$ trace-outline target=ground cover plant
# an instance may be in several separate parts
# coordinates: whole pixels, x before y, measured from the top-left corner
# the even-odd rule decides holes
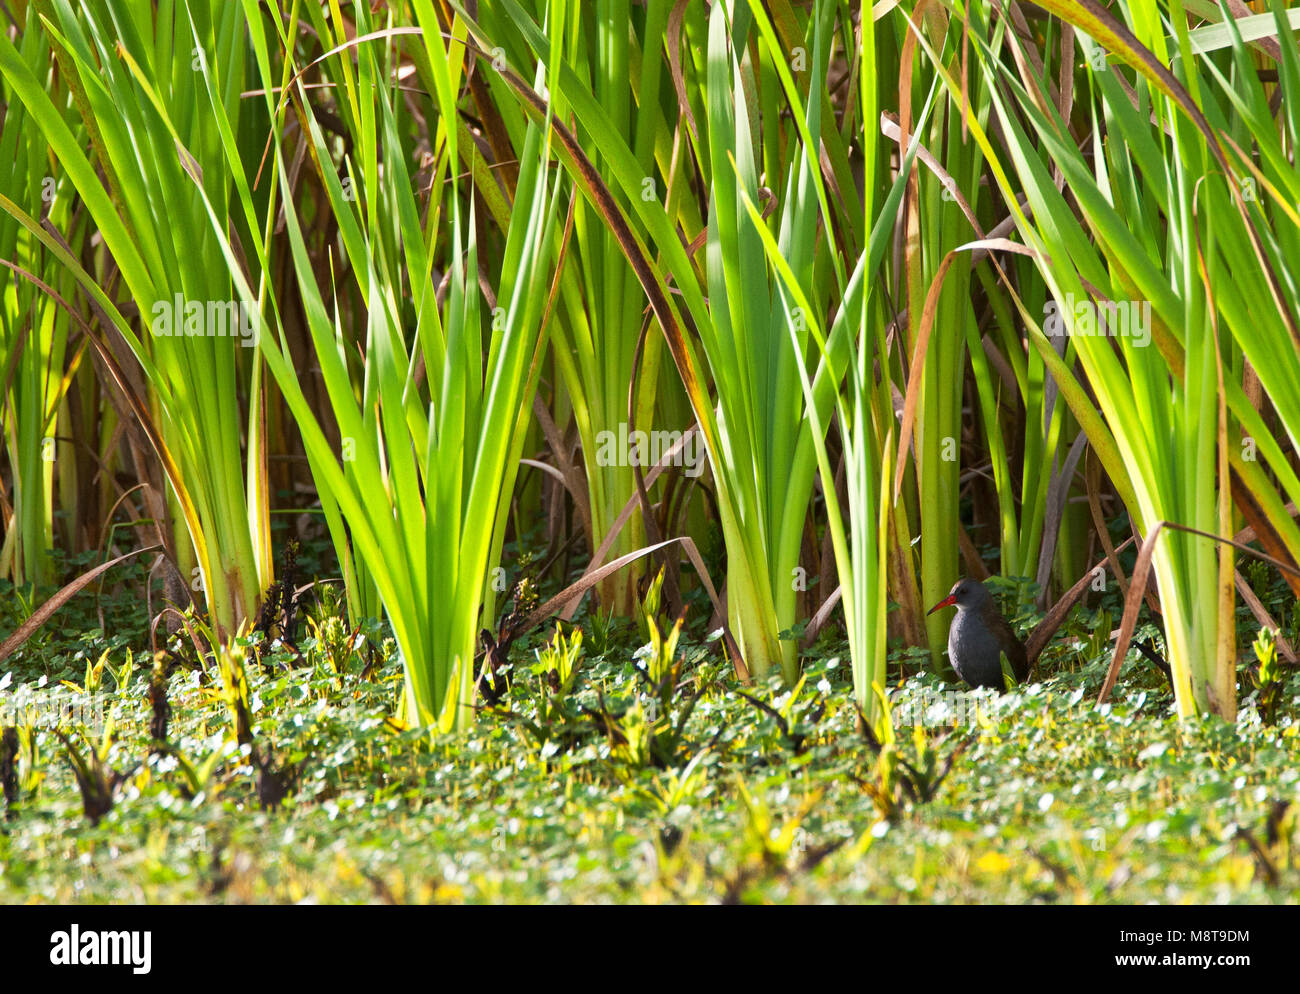
[[[0,302],[0,899],[7,901],[274,902],[1293,902],[1300,884],[1300,526],[1300,207],[1300,14],[1278,1],[1065,3],[788,0],[415,0],[345,3],[334,0],[29,0],[0,6],[0,162]]]
[[[160,738],[148,692],[154,674],[142,663],[120,684],[101,674],[113,732],[71,742],[83,758],[99,752],[105,810],[92,825],[68,751],[50,727],[22,730],[16,763],[17,789],[2,839],[4,900],[151,902],[681,902],[827,901],[1088,902],[1288,901],[1300,886],[1294,843],[1298,740],[1294,714],[1265,725],[1253,690],[1238,725],[1213,719],[1180,733],[1167,680],[1154,666],[1139,670],[1121,700],[1096,704],[1109,656],[1089,640],[1093,617],[1083,617],[1063,639],[1061,674],[1006,696],[984,691],[965,699],[929,674],[913,675],[891,697],[896,741],[877,750],[861,731],[840,639],[819,645],[797,689],[773,680],[736,693],[709,642],[679,641],[681,673],[665,704],[654,693],[647,670],[631,663],[641,636],[633,630],[584,636],[568,675],[561,654],[578,640],[538,633],[518,656],[510,691],[468,731],[436,738],[392,727],[391,705],[404,680],[396,658],[362,649],[331,658],[328,631],[300,640],[301,660],[285,649],[246,657],[253,743],[239,745],[226,706],[197,667],[178,664],[167,683],[171,716]],[[98,645],[50,665],[78,685]],[[1287,701],[1300,689],[1293,674],[1282,689]]]

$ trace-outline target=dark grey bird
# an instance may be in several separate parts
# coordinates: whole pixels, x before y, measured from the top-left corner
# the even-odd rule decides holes
[[[949,657],[959,677],[973,688],[986,687],[1002,690],[1005,686],[1000,658],[1005,654],[1017,683],[1028,678],[1029,664],[1026,648],[998,610],[989,591],[981,582],[967,578],[957,582],[947,597],[932,608],[928,614],[949,606],[957,607],[957,614],[951,624],[948,641]]]

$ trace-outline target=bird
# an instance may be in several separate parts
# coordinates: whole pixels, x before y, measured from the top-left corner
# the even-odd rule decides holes
[[[948,597],[932,607],[926,616],[946,607],[955,606],[958,612],[950,627],[948,645],[950,659],[959,677],[972,688],[988,687],[1000,690],[1006,689],[1000,657],[1006,656],[1017,683],[1026,681],[1029,671],[1029,661],[1025,646],[996,607],[988,590],[980,581],[964,577],[953,586]]]

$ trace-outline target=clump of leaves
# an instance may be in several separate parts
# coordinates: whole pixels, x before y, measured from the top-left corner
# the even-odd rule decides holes
[[[1267,628],[1261,628],[1253,645],[1254,652],[1259,662],[1259,667],[1251,672],[1251,680],[1258,693],[1258,708],[1261,719],[1265,724],[1271,725],[1275,723],[1278,704],[1281,700],[1284,682],[1284,674],[1277,655],[1276,644],[1276,632]]]
[[[743,700],[772,718],[780,732],[782,743],[796,755],[803,754],[810,735],[814,732],[825,713],[826,705],[820,694],[814,694],[810,701],[805,701],[804,694],[808,681],[806,672],[788,692],[779,694],[769,703],[741,691],[735,691]]]
[[[641,609],[649,640],[637,654],[639,672],[648,683],[652,696],[657,699],[663,710],[667,710],[673,697],[675,681],[680,669],[680,662],[677,651],[684,619],[679,618],[666,636],[661,633],[658,620],[664,572],[661,568],[649,585]]]
[[[218,649],[217,658],[220,687],[216,695],[225,706],[237,742],[241,745],[251,744],[253,739],[249,685],[245,668],[246,654],[244,646],[235,641]]]
[[[876,759],[871,780],[854,775],[855,780],[871,798],[882,818],[895,821],[908,804],[920,806],[933,800],[956,761],[972,742],[969,736],[963,738],[943,757],[939,746],[949,737],[945,734],[932,739],[923,722],[914,723],[912,739],[916,763],[904,759],[895,736],[888,699],[879,686],[875,684],[874,689],[882,709],[881,719],[874,727],[858,705],[858,728]]]
[[[848,838],[840,838],[814,845],[809,844],[808,832],[803,828],[803,823],[821,800],[823,792],[818,790],[807,797],[796,812],[778,830],[773,814],[763,799],[750,793],[743,781],[738,779],[735,786],[747,813],[740,867],[725,881],[724,904],[736,904],[743,900],[746,889],[756,880],[769,875],[784,877],[813,870],[824,860],[847,842]]]
[[[60,729],[55,732],[65,749],[81,794],[86,817],[95,825],[114,808],[116,789],[130,776],[130,772],[122,773],[112,769],[108,762],[108,757],[115,739],[111,720],[98,747],[91,744],[83,733],[79,736],[87,749],[84,757],[70,737]]]
[[[218,744],[205,758],[195,761],[188,756],[177,746],[164,742],[157,750],[157,754],[170,757],[179,771],[182,779],[177,791],[187,800],[192,800],[201,794],[210,793],[214,784],[213,774],[220,762],[232,753],[238,751],[238,746],[223,735],[217,735]]]
[[[509,670],[500,652],[514,634],[510,615],[501,625],[502,642],[484,633],[488,654],[480,671],[479,691],[486,708],[524,729],[548,754],[573,748],[594,733],[607,739],[610,755],[622,765],[637,769],[652,767],[664,769],[680,765],[687,760],[681,755],[686,726],[701,695],[716,680],[716,669],[701,666],[690,679],[684,679],[685,660],[677,652],[683,624],[681,618],[667,634],[662,633],[656,620],[661,575],[651,583],[643,605],[643,615],[651,639],[636,654],[633,692],[608,700],[605,687],[598,677],[594,695],[579,692],[583,639],[580,629],[566,636],[559,627],[551,642],[537,653],[537,662],[531,670],[538,678],[535,710],[505,709],[495,705],[506,693],[505,677]]]
[[[640,769],[653,766],[658,769],[669,769],[683,761],[687,725],[701,696],[716,674],[710,667],[700,667],[689,680],[680,680],[682,661],[677,659],[662,684],[652,686],[652,693],[637,696],[621,710],[607,703],[602,692],[598,697],[600,706],[596,709],[586,708],[585,712],[609,741],[613,758],[630,767]],[[659,693],[660,686],[666,688],[667,693]]]
[[[115,691],[120,694],[126,689],[135,670],[135,659],[130,649],[126,650],[124,662],[117,668],[109,661],[112,648],[103,651],[94,663],[87,660],[85,675],[80,684],[67,680],[61,680],[62,685],[78,694],[93,695],[99,693],[103,686],[103,678],[106,672],[113,679]]]
[[[596,610],[591,613],[587,621],[589,633],[590,652],[597,657],[602,657],[615,648],[621,624],[612,611],[606,613]]]
[[[708,764],[717,757],[706,749],[696,754],[681,770],[668,770],[655,774],[653,785],[649,787],[641,786],[627,770],[621,773],[620,778],[629,791],[631,797],[647,804],[658,816],[667,819],[680,808],[690,805],[705,794],[708,783]]]
[[[561,717],[559,702],[571,695],[576,682],[583,651],[583,633],[581,629],[575,629],[570,637],[566,638],[558,624],[553,639],[544,649],[536,650],[537,663],[532,670],[541,675],[542,691],[539,707],[539,719],[547,723]]]
[[[97,694],[101,686],[103,674],[106,666],[109,653],[106,649],[96,662],[92,663],[87,659],[85,675],[80,684],[67,680],[61,681],[62,685],[79,694],[92,695]]]
[[[1293,850],[1292,839],[1300,825],[1300,818],[1291,802],[1274,799],[1265,822],[1263,842],[1259,840],[1253,832],[1243,826],[1238,826],[1234,833],[1236,838],[1244,840],[1249,847],[1256,866],[1256,877],[1270,887],[1278,887],[1282,880],[1282,870],[1289,870],[1293,862]]]
[[[497,705],[508,689],[506,662],[495,656],[501,652],[502,644],[496,642],[487,631],[482,633],[490,657],[485,660],[479,684],[480,695],[493,712],[522,726],[539,746],[570,747],[582,739],[581,710],[572,701],[583,654],[583,631],[577,628],[567,637],[558,623],[552,641],[536,651],[536,662],[530,671],[538,677],[535,715],[529,718],[513,710],[500,709]]]
[[[167,744],[168,728],[171,715],[171,708],[167,698],[169,666],[166,654],[160,651],[156,653],[148,690],[148,698],[151,710],[150,733],[153,743],[153,751],[158,752]]]
[[[326,663],[328,672],[338,680],[346,670],[355,642],[353,634],[348,628],[343,618],[337,615],[331,615],[318,622],[313,619],[308,621],[317,650],[315,658]]]
[[[18,778],[17,788],[19,796],[34,794],[45,778],[44,764],[41,755],[39,734],[35,725],[29,722],[20,721],[16,728],[18,743],[18,754],[15,761]]]
[[[642,606],[642,614],[649,640],[637,653],[637,674],[645,688],[621,714],[615,714],[606,707],[603,696],[597,722],[610,738],[613,756],[633,767],[642,768],[652,765],[663,770],[676,765],[685,738],[686,726],[705,688],[712,683],[714,674],[703,666],[690,681],[683,680],[684,661],[678,650],[684,619],[680,616],[666,635],[661,632],[657,619],[664,573],[661,569],[649,585]]]

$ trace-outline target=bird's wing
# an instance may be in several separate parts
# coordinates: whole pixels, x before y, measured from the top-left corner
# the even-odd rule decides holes
[[[1017,683],[1026,681],[1029,674],[1029,666],[1027,654],[1024,646],[1009,623],[1000,614],[990,620],[990,626],[993,630],[996,638],[1010,664],[1012,675]]]

